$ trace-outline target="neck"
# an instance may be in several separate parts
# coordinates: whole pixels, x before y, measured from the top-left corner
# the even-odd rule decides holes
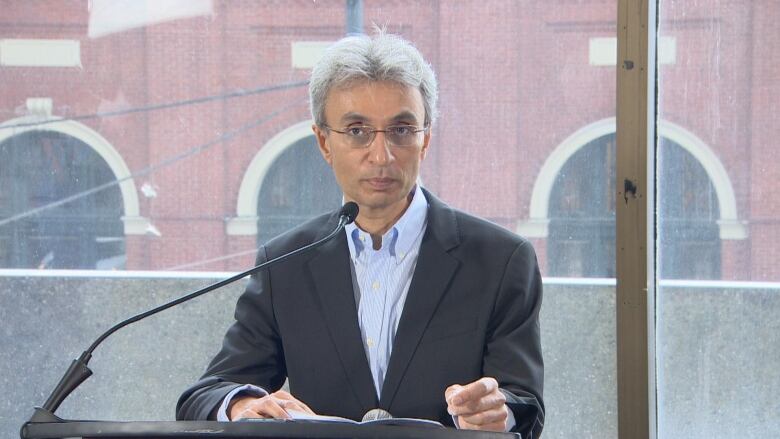
[[[372,239],[373,247],[376,250],[381,249],[382,237],[403,215],[411,203],[413,195],[411,192],[398,206],[391,206],[390,208],[379,211],[366,207],[361,207],[358,217],[355,221],[356,225],[362,230],[370,234]]]

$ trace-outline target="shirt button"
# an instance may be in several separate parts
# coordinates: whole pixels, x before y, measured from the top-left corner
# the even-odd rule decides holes
[[[374,346],[374,342],[372,338],[367,338],[367,344],[369,348],[372,348]]]
[[[403,259],[405,257],[405,253],[404,252],[400,252],[398,255],[400,259]]]
[[[380,283],[378,281],[374,281],[372,285],[372,287],[374,290],[378,290],[380,287]]]

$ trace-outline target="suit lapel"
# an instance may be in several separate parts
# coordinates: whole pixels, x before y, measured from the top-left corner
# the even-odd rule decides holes
[[[307,267],[313,279],[330,335],[356,398],[363,406],[365,411],[377,407],[378,401],[370,370],[363,346],[359,325],[351,274],[349,250],[344,235],[340,235],[319,249],[313,258],[309,260]],[[336,225],[329,222],[326,233]]]
[[[380,399],[380,406],[386,408],[390,407],[400,384],[422,336],[428,324],[460,263],[446,252],[459,242],[454,213],[424,189],[425,195],[429,203],[428,222],[424,238],[421,244],[418,260],[393,344],[393,348]]]

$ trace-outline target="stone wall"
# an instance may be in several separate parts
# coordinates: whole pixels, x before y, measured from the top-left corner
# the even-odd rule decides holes
[[[700,438],[721,437],[763,438],[779,436],[780,390],[780,291],[768,289],[730,289],[670,287],[663,289],[659,302],[660,324],[657,350],[662,362],[659,371],[659,438]],[[127,317],[212,282],[208,279],[0,277],[0,377],[0,438],[17,438],[20,425],[30,416],[33,406],[42,404],[68,366],[100,333]],[[220,345],[222,335],[232,320],[233,306],[244,285],[239,283],[148,319],[115,334],[96,350],[89,367],[96,373],[65,401],[56,414],[69,419],[130,420],[172,420],[178,394],[199,376]],[[572,285],[546,283],[542,323],[546,370],[545,401],[548,410],[544,438],[615,438],[617,434],[614,286],[604,285]]]

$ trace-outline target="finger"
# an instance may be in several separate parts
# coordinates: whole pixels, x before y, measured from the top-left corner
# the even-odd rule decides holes
[[[466,387],[462,385],[456,384],[449,387],[445,390],[445,399],[449,406],[458,405],[462,403],[461,395],[465,388]]]
[[[476,400],[467,401],[461,405],[448,404],[448,411],[451,415],[455,415],[459,416],[464,415],[469,415],[499,408],[505,405],[506,401],[505,395],[497,390]]]
[[[295,402],[299,406],[301,411],[311,414],[315,414],[315,412],[304,403],[293,396],[289,393],[281,390],[271,395],[283,400],[288,401]]]
[[[495,424],[500,423],[505,425],[508,417],[507,409],[504,405],[503,407],[496,408],[471,415],[461,416],[458,419],[468,424],[480,426],[492,425]]]
[[[498,388],[498,384],[495,379],[489,377],[485,377],[454,390],[451,394],[448,403],[455,405],[460,405],[467,401],[478,399],[481,397],[490,393]]]
[[[279,390],[279,391],[272,393],[271,396],[274,397],[282,399],[295,399],[291,394],[283,390]]]
[[[465,421],[459,421],[459,429],[476,430],[488,431],[501,432],[505,432],[507,431],[505,422],[499,422],[491,424],[487,424],[481,425],[471,424]]]
[[[268,417],[278,419],[289,419],[290,415],[284,410],[283,405],[287,403],[286,401],[273,398],[269,396],[253,401],[246,409],[253,411],[262,417]]]
[[[310,414],[315,414],[304,404],[300,403],[296,401],[283,401],[283,407],[288,414],[291,414],[291,410],[299,413]]]
[[[252,401],[259,398],[249,397],[241,397],[239,396],[231,401],[228,407],[228,416],[230,420],[236,420],[241,418],[243,413],[247,408]]]
[[[266,397],[254,400],[249,403],[243,411],[242,410],[235,419],[248,418],[279,418],[284,416],[278,410],[284,403],[280,405],[270,397],[266,396]],[[286,413],[286,411],[282,408],[282,412]]]
[[[456,384],[449,386],[445,391],[445,399],[448,403],[454,395],[454,394],[459,393],[463,386],[462,386],[458,384]]]
[[[317,415],[316,414],[309,406],[304,403],[299,401],[299,403],[304,410],[309,414],[313,415]]]

